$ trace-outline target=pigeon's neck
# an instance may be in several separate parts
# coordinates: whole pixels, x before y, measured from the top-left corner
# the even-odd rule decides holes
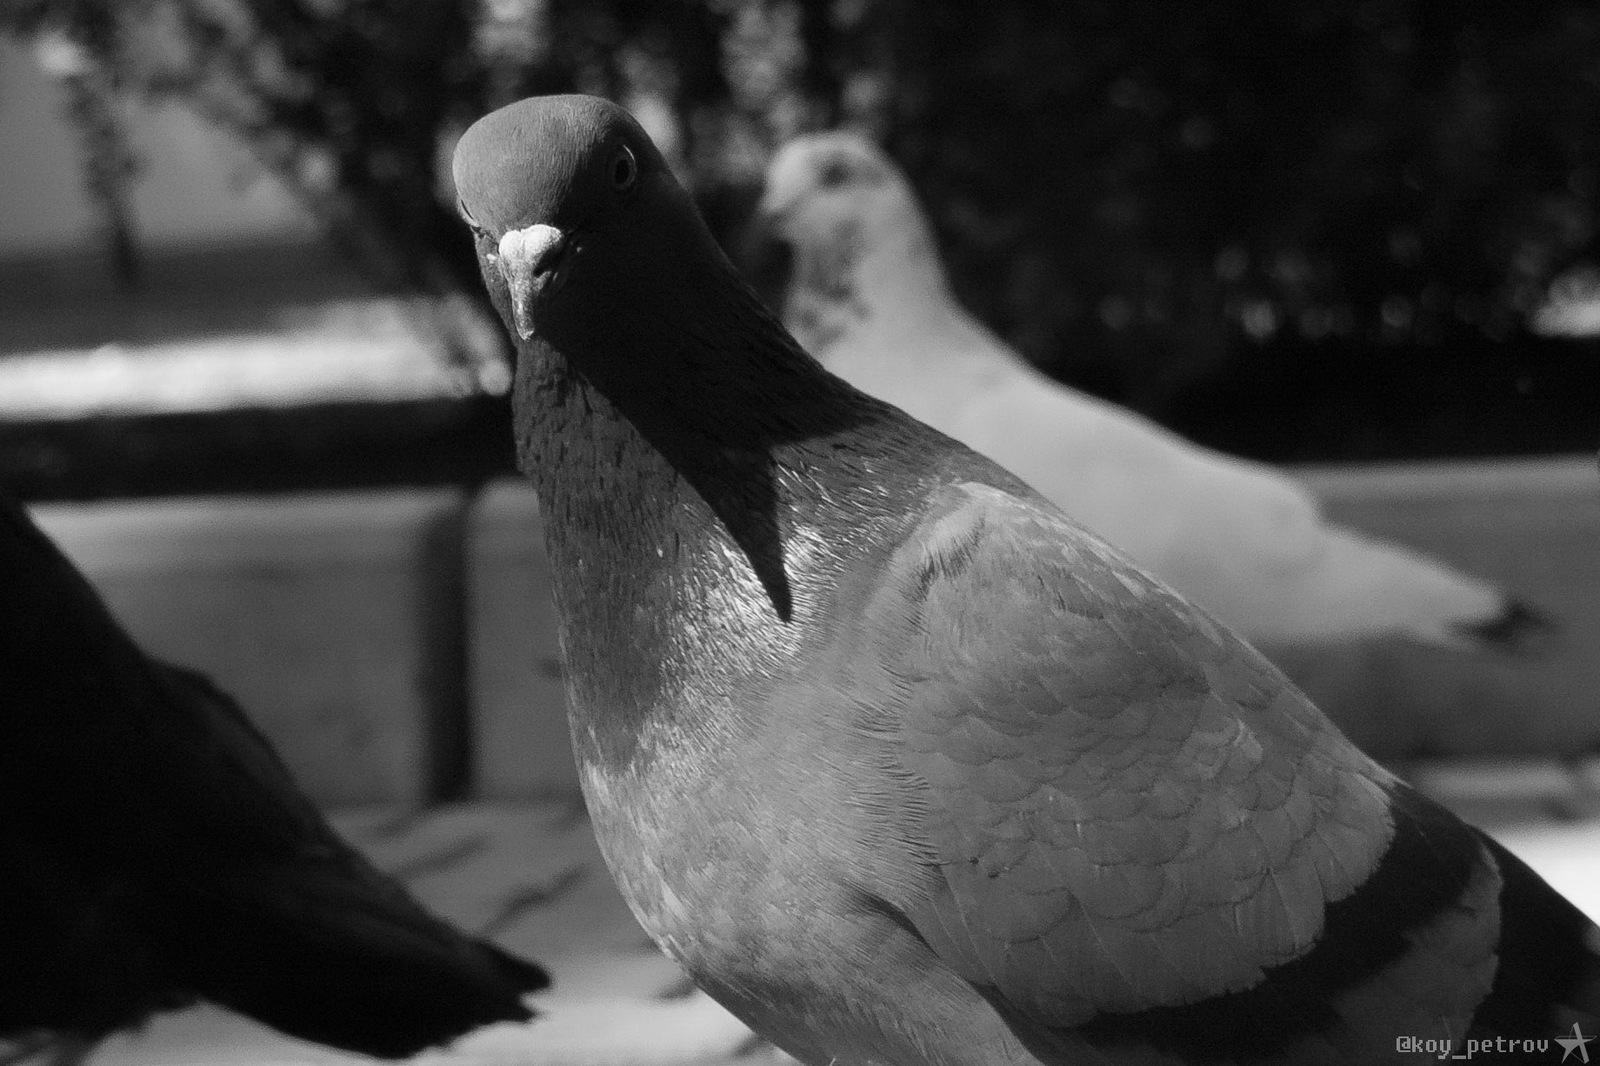
[[[825,359],[828,349],[842,337],[873,329],[899,331],[909,325],[936,329],[940,326],[927,318],[942,315],[955,305],[930,226],[920,214],[914,211],[893,218],[876,220],[870,229],[846,229],[831,241],[796,249],[795,281],[785,313],[785,322],[807,350]]]
[[[863,254],[859,283],[863,291],[904,313],[913,312],[934,298],[947,302],[950,291],[931,226],[918,210],[906,210],[885,233],[869,243]]]
[[[706,315],[633,316],[646,329],[610,340],[619,360],[593,350],[569,359],[556,337],[528,346],[519,363],[515,401],[520,464],[538,491],[567,665],[570,706],[580,761],[622,766],[705,739],[742,712],[717,706],[755,674],[773,675],[812,633],[846,556],[885,542],[910,508],[884,486],[919,492],[931,450],[911,443],[924,428],[842,383],[789,343],[752,294],[730,290],[705,294]]]

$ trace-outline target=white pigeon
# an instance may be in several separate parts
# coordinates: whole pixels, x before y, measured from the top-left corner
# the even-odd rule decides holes
[[[1250,639],[1267,644],[1310,644],[1392,636],[1459,648],[1521,648],[1550,623],[1498,587],[1409,548],[1328,523],[1305,487],[1271,467],[1201,447],[1126,409],[1063,386],[1042,374],[958,304],[942,269],[932,231],[907,180],[882,150],[861,135],[838,131],[804,136],[785,145],[771,161],[758,213],[766,230],[792,251],[791,273],[781,309],[785,325],[831,371],[983,453],[1029,482],[1059,506]]]

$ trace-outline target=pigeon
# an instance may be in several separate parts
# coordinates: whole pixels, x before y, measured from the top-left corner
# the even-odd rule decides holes
[[[773,1044],[807,1064],[885,1064],[1369,1063],[1413,1060],[1401,1038],[1452,1042],[1461,1050],[1600,1027],[1600,930],[1516,858],[1362,754],[1251,645],[1079,525],[1004,468],[824,370],[785,330],[720,249],[649,137],[625,109],[591,96],[524,99],[478,119],[457,143],[452,172],[488,293],[518,350],[513,396],[518,462],[537,493],[559,624],[575,758],[602,855],[639,922],[700,987]]]
[[[954,437],[1018,475],[1064,510],[1253,641],[1271,645],[1313,645],[1392,636],[1465,650],[1531,651],[1545,647],[1555,627],[1538,611],[1494,585],[1417,551],[1327,522],[1313,496],[1294,479],[1268,466],[1201,447],[1127,409],[1059,384],[1038,371],[958,304],[944,275],[932,231],[908,182],[884,152],[859,133],[836,131],[802,136],[784,145],[770,160],[755,229],[789,250],[792,267],[781,301],[782,319],[802,345],[835,374]]]
[[[0,495],[0,969],[0,1037],[29,1052],[48,1050],[56,1063],[80,1062],[103,1036],[139,1025],[152,1014],[210,1000],[297,1038],[386,1058],[408,1056],[486,1024],[533,1017],[522,997],[550,983],[543,969],[448,927],[340,839],[236,703],[202,674],[146,656],[115,620],[95,590],[16,502]]]

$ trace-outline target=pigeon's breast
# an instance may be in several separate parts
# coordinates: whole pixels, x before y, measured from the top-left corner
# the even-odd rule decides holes
[[[870,791],[867,759],[849,766],[852,755],[861,753],[860,738],[817,728],[833,716],[814,704],[792,728],[762,732],[720,750],[683,751],[633,768],[581,760],[580,771],[600,849],[630,909],[655,942],[723,1005],[802,1061],[813,1063],[1032,1063],[985,1001],[943,963],[876,893],[894,880],[906,858],[857,799]]]

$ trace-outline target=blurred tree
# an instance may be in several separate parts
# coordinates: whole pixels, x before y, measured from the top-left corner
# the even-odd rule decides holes
[[[67,112],[85,145],[84,172],[86,190],[106,240],[116,278],[122,286],[132,288],[138,284],[140,269],[131,201],[131,183],[138,171],[138,161],[128,142],[123,117],[128,87],[120,62],[120,20],[106,4],[84,3],[61,4],[58,20],[72,26],[72,34],[40,33],[36,51],[39,63],[63,88]],[[0,10],[0,25],[22,28],[43,24],[48,14],[43,0],[4,0]]]
[[[382,280],[436,295],[444,335],[489,388],[503,383],[498,332],[488,320],[453,211],[445,162],[459,130],[484,110],[531,92],[601,92],[635,109],[727,237],[774,143],[799,130],[846,121],[870,129],[906,166],[933,213],[960,295],[1046,370],[1161,415],[1186,385],[1215,375],[1253,345],[1300,358],[1309,345],[1484,350],[1477,340],[1519,337],[1552,282],[1595,256],[1600,154],[1600,7],[1587,0],[1204,0],[1079,0],[1064,4],[1009,0],[434,0],[5,0],[0,29],[73,46],[77,71],[102,70],[101,88],[182,98],[245,138]],[[91,172],[126,180],[125,151],[75,108],[93,146]]]
[[[1380,344],[1437,344],[1481,331],[1502,339],[1518,328],[1552,277],[1594,248],[1595,176],[1600,154],[1600,7],[1558,0],[1515,5],[1423,0],[1217,0],[1193,5],[1154,0],[1057,4],[1004,3],[979,9],[954,3],[883,5],[894,42],[892,143],[935,208],[962,294],[1036,360],[1070,376],[1103,377],[1152,408],[1188,379],[1213,369],[1241,340],[1345,338]]]

